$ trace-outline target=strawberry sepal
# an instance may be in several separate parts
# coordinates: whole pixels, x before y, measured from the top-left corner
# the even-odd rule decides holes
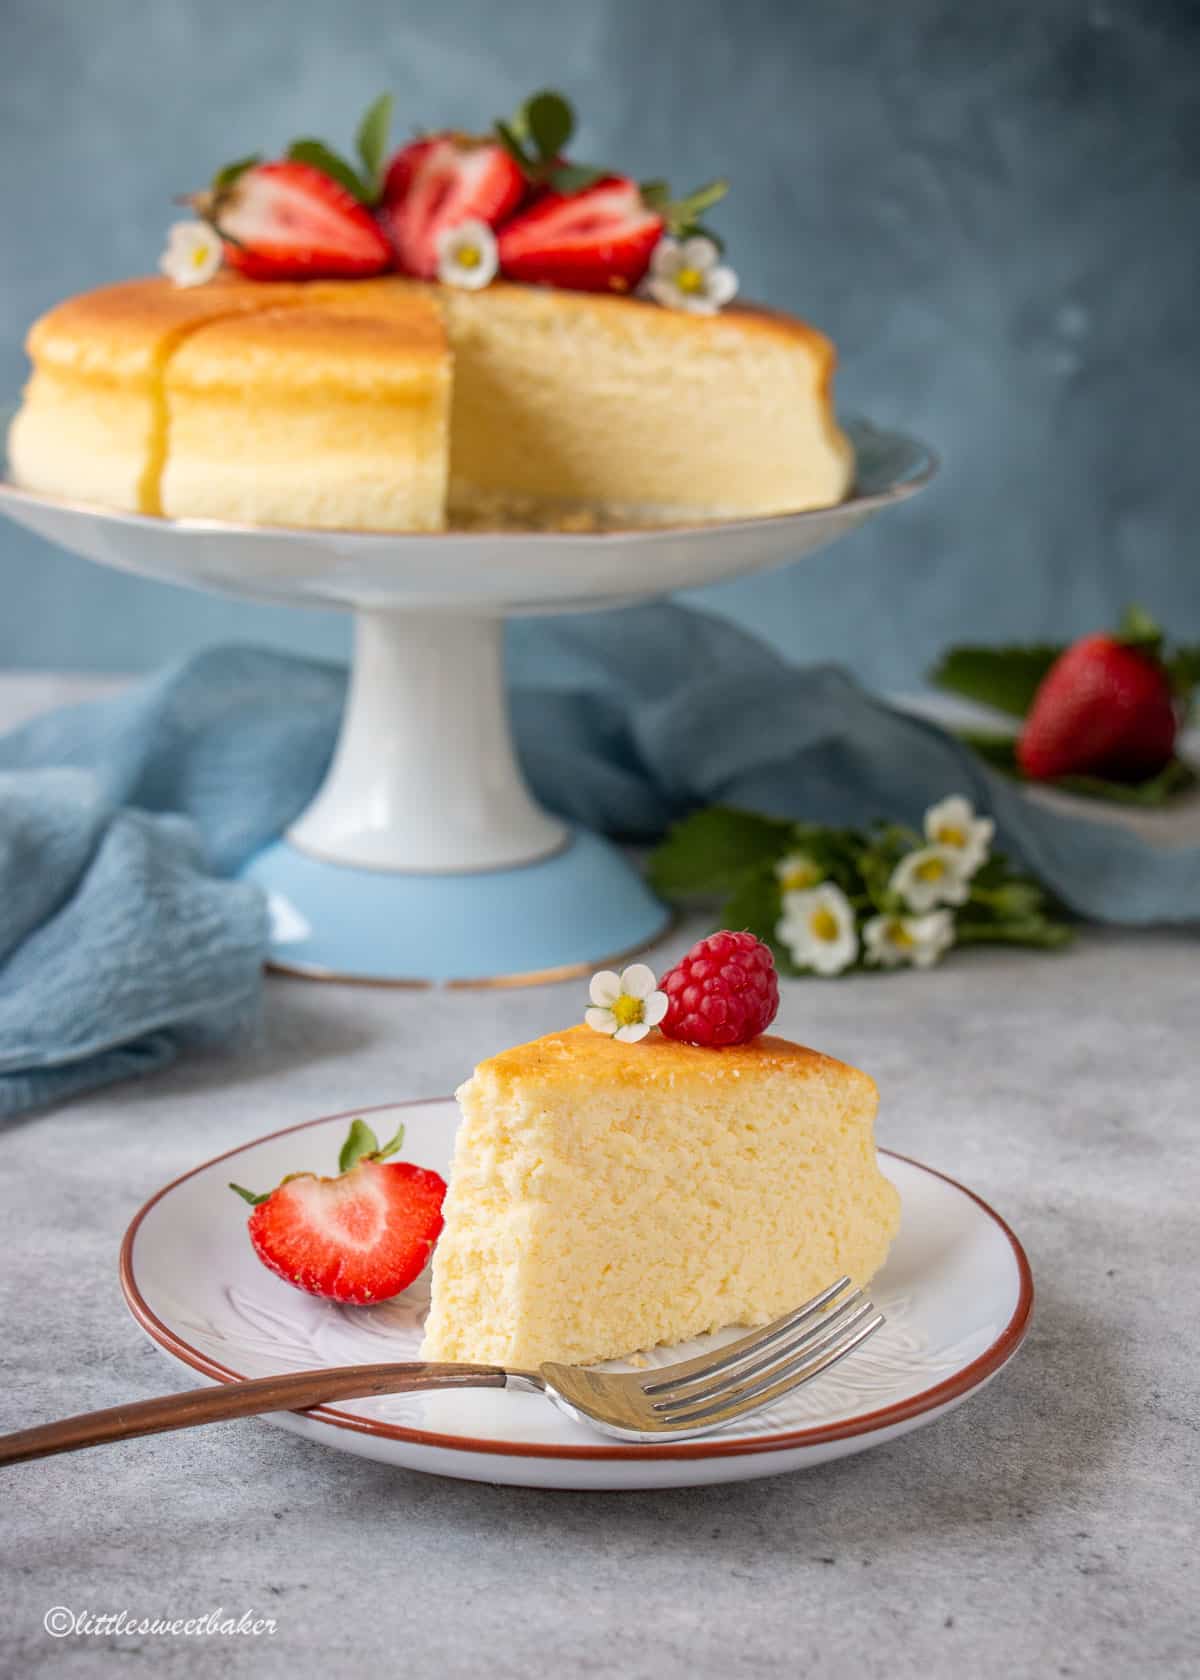
[[[256,1207],[266,1202],[274,1192],[256,1193],[245,1188],[231,1181],[228,1187],[251,1206]]]

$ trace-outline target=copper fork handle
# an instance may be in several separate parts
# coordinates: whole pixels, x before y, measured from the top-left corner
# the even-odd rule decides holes
[[[141,1436],[237,1418],[283,1411],[302,1411],[339,1400],[387,1394],[461,1387],[505,1387],[509,1373],[496,1366],[410,1362],[352,1366],[281,1374],[190,1390],[75,1416],[0,1436],[0,1466]]]

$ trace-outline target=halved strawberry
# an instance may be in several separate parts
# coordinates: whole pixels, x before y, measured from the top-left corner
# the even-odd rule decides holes
[[[398,266],[411,275],[432,280],[438,273],[438,240],[444,232],[472,219],[494,227],[519,205],[527,184],[519,167],[499,143],[446,132],[417,140],[400,150],[389,164],[384,182],[381,218],[391,240]]]
[[[500,271],[509,279],[576,290],[630,292],[642,279],[665,226],[663,215],[647,207],[637,184],[626,176],[610,175],[576,193],[549,192],[509,222],[498,233]]]
[[[341,1152],[339,1177],[325,1178],[308,1172],[287,1176],[275,1190],[261,1196],[232,1183],[229,1187],[255,1207],[247,1225],[251,1241],[261,1261],[285,1281],[313,1295],[349,1304],[367,1304],[392,1298],[412,1283],[424,1268],[443,1225],[442,1204],[447,1185],[437,1173],[406,1162],[387,1162],[402,1144],[404,1127],[382,1148],[371,1128],[356,1118]]]
[[[229,265],[252,279],[265,280],[371,276],[390,266],[389,244],[370,212],[343,186],[311,163],[291,159],[250,165],[227,183],[192,200],[199,211],[211,220],[225,241],[225,257]]]

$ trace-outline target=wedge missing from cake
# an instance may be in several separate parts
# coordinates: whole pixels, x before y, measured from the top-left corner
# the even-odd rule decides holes
[[[865,1285],[882,1264],[899,1223],[899,1196],[877,1165],[873,1135],[878,1092],[868,1075],[776,1036],[715,1052],[655,1036],[631,1047],[579,1026],[508,1051],[482,1064],[458,1093],[463,1115],[445,1209],[446,1226],[435,1253],[423,1358],[532,1368],[546,1360],[588,1364],[733,1325],[761,1325],[811,1297],[843,1273]]]

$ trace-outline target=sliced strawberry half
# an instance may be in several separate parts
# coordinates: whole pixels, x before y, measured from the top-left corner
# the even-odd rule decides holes
[[[311,164],[291,159],[252,165],[215,193],[199,195],[195,202],[201,213],[208,215],[225,241],[225,257],[229,265],[254,280],[353,277],[375,275],[391,265],[388,241],[370,213],[345,187]]]
[[[347,1304],[364,1305],[392,1298],[414,1281],[424,1268],[443,1225],[442,1204],[447,1185],[437,1173],[410,1163],[385,1159],[401,1146],[403,1129],[382,1149],[366,1123],[355,1119],[340,1158],[341,1174],[330,1179],[307,1172],[287,1177],[275,1190],[260,1196],[235,1185],[229,1186],[255,1208],[247,1223],[251,1242],[262,1263],[290,1284],[313,1295]]]
[[[502,273],[513,280],[585,291],[630,292],[645,276],[653,250],[664,231],[664,218],[644,204],[638,185],[627,177],[613,175],[570,195],[551,191],[506,224],[498,235],[499,260]]]
[[[519,166],[498,143],[454,134],[439,134],[415,141],[398,152],[389,164],[384,183],[381,218],[391,240],[398,266],[408,274],[427,279],[436,278],[438,267],[438,243],[442,234],[468,220],[478,220],[495,227],[519,205],[527,186]]]

